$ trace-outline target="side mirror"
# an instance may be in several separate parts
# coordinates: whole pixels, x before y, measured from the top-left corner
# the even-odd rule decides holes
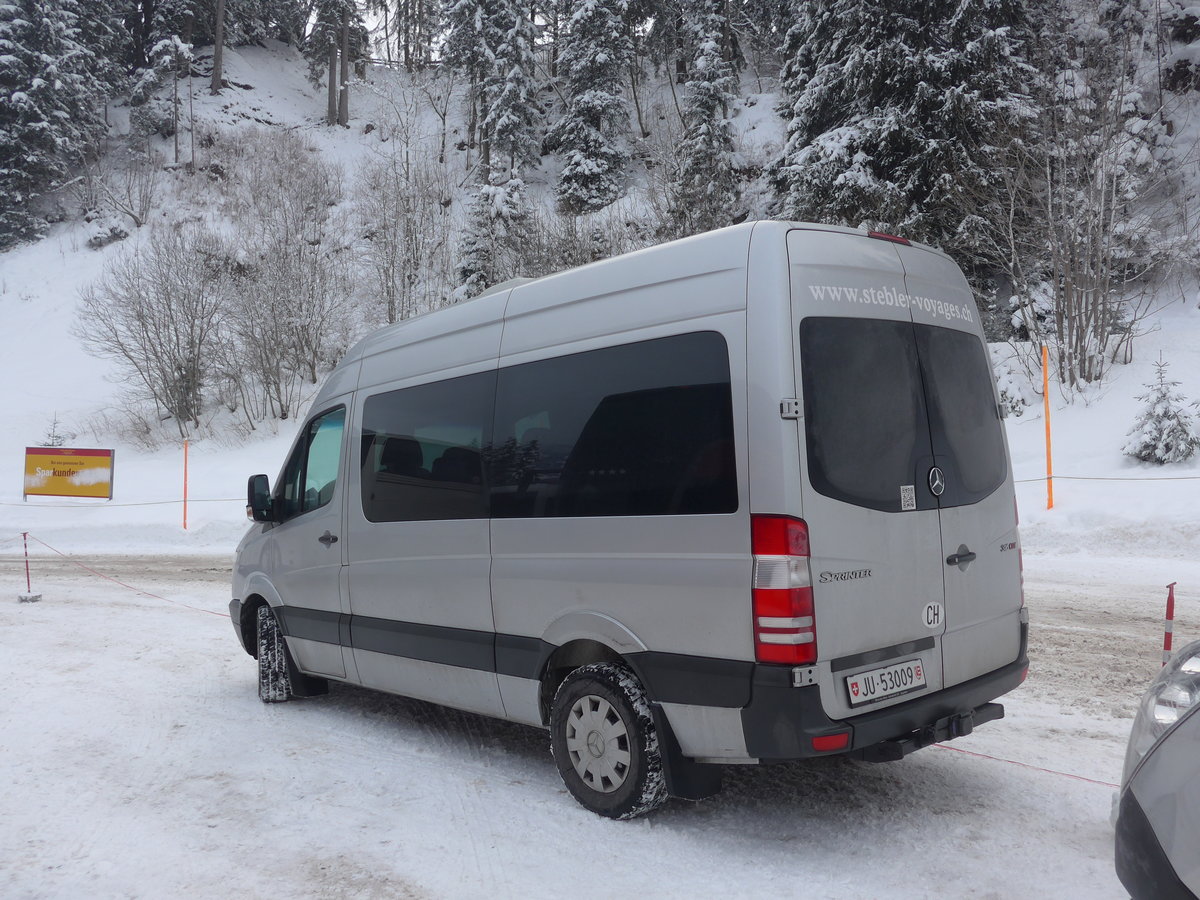
[[[268,478],[264,473],[251,476],[248,480],[247,491],[247,517],[258,522],[274,522],[273,507]]]

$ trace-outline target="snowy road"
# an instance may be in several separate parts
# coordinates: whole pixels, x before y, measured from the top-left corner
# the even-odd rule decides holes
[[[1009,716],[950,746],[922,751],[900,763],[876,765],[833,759],[768,768],[728,768],[724,793],[700,805],[674,801],[658,815],[628,824],[602,820],[576,806],[559,781],[540,731],[337,685],[328,697],[271,707],[256,700],[253,663],[239,648],[227,619],[141,595],[50,558],[34,562],[40,604],[16,604],[25,576],[16,560],[0,561],[0,675],[8,688],[0,716],[0,897],[81,897],[607,897],[635,895],[674,897],[1124,897],[1111,867],[1110,787],[986,757],[996,757],[1106,782],[1117,781],[1135,699],[1155,670],[1161,639],[1160,612],[1142,567],[1044,558],[1027,561],[1027,596],[1033,622],[1031,680],[1005,700]],[[227,559],[192,557],[87,559],[100,571],[163,597],[219,614],[227,609]]]

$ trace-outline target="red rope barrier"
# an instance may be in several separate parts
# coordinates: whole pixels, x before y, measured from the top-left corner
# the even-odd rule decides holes
[[[30,533],[28,537],[55,553],[77,567],[93,575],[114,583],[136,593],[199,612],[229,618],[229,614],[193,606],[155,594],[128,584],[89,567],[73,559],[63,552],[55,548]]]
[[[1006,763],[1045,773],[1058,775],[1089,783],[1112,788],[1119,788],[1119,785],[1086,777],[1002,758],[943,744],[936,744],[937,749],[950,750],[972,756]]]

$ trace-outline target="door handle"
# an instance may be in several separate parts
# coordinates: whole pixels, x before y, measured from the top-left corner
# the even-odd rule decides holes
[[[945,562],[949,566],[964,566],[975,560],[978,555],[974,552],[968,550],[965,545],[959,547],[958,552],[947,557]]]
[[[328,547],[337,542],[339,536],[333,535],[328,529],[323,535],[318,538],[320,542]]]

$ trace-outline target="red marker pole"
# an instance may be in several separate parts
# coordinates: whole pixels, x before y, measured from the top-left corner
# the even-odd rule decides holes
[[[27,581],[27,593],[32,594],[30,575],[27,537],[28,539],[28,532],[23,532],[22,535],[24,548],[25,570]]]
[[[1174,608],[1175,600],[1174,589],[1177,582],[1173,582],[1167,586],[1168,594],[1165,619],[1164,622],[1164,642],[1162,663],[1165,667],[1172,654],[1172,647]]]
[[[27,592],[23,594],[18,595],[19,602],[36,602],[41,600],[41,594],[36,594],[32,592],[30,575],[28,549],[28,532],[22,532],[23,543],[24,547],[25,569],[27,584]]]

